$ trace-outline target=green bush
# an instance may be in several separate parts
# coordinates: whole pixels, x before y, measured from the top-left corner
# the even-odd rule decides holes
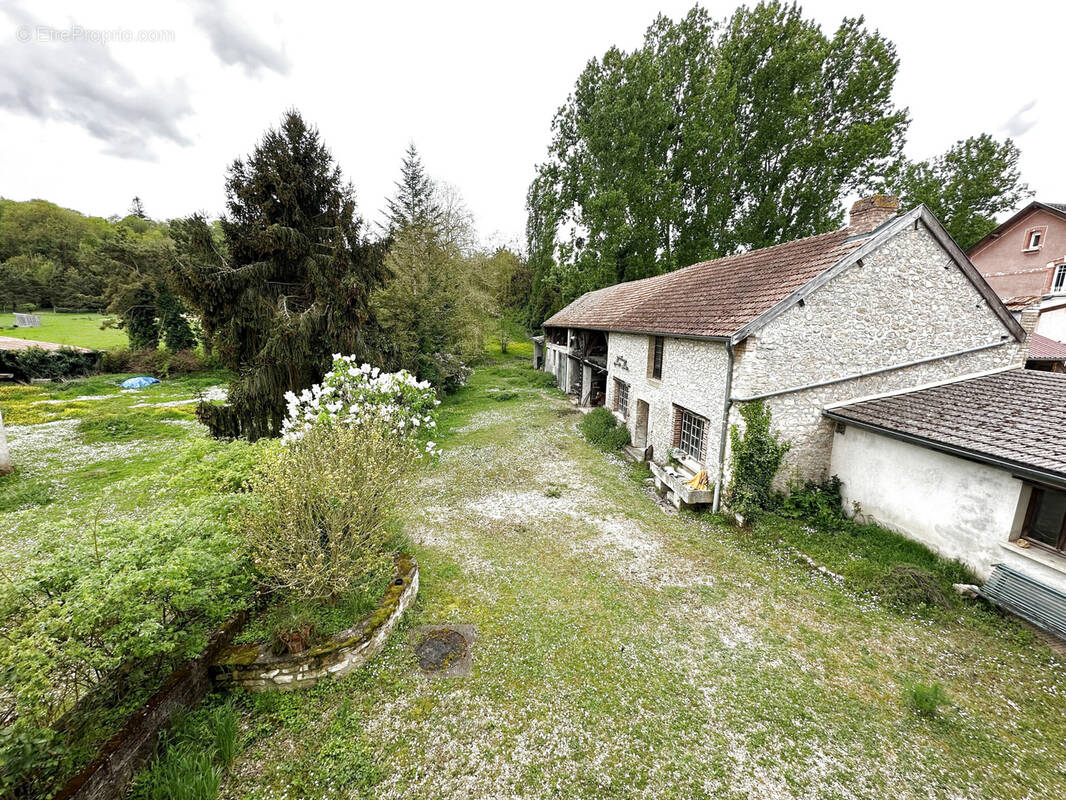
[[[950,697],[939,683],[925,684],[918,682],[909,682],[904,684],[903,691],[904,702],[912,711],[921,716],[928,718],[934,718],[938,716],[941,707],[951,703]]]
[[[585,414],[580,424],[580,429],[588,441],[594,446],[607,452],[615,452],[620,450],[631,442],[628,428],[620,424],[611,411],[604,407],[599,407]]]
[[[843,511],[840,479],[835,475],[820,483],[814,481],[794,482],[789,484],[789,493],[781,505],[779,512],[782,516],[808,520],[820,526],[835,529],[847,523],[847,518]]]
[[[773,481],[791,444],[781,441],[771,430],[771,411],[762,401],[743,404],[739,410],[745,424],[743,434],[735,424],[730,431],[732,455],[732,476],[726,492],[726,505],[750,524],[761,513],[775,508],[776,500],[772,488]]]
[[[5,727],[0,746],[0,796],[19,787],[30,796],[47,795],[50,786],[87,753],[73,751],[82,730],[69,727],[68,711],[81,708],[99,687],[118,675],[123,704],[141,703],[177,662],[200,653],[210,633],[226,618],[249,602],[253,589],[252,569],[238,539],[220,519],[229,514],[226,505],[213,498],[190,505],[187,516],[95,526],[89,523],[84,536],[55,539],[42,537],[40,558],[0,584],[0,690],[5,718],[17,717],[16,723]],[[89,736],[104,724],[98,714],[81,714]],[[63,718],[64,741],[55,739],[53,729]],[[241,502],[235,495],[224,499],[229,506]]]
[[[389,568],[398,540],[395,532],[400,500],[406,483],[417,462],[387,426],[369,423],[359,428],[321,424],[286,446],[269,451],[257,477],[252,481],[253,501],[245,510],[243,526],[253,559],[269,588],[295,601],[330,602]]]
[[[551,373],[532,369],[528,371],[530,374],[529,381],[533,386],[541,388],[555,388],[557,384],[555,375]]]
[[[106,373],[125,373],[148,374],[158,378],[165,378],[177,375],[203,371],[209,368],[207,361],[195,350],[181,350],[174,352],[158,348],[152,349],[131,350],[126,348],[116,348],[103,354],[100,363],[100,370]]]
[[[0,351],[0,372],[13,373],[15,380],[26,382],[32,379],[50,379],[57,380],[85,376],[96,370],[100,360],[100,353],[94,351],[84,352],[70,348],[63,348],[53,351],[37,347],[32,347],[24,350]]]

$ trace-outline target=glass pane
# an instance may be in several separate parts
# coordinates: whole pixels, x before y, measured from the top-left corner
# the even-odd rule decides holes
[[[1043,490],[1038,501],[1027,536],[1029,539],[1043,543],[1053,547],[1058,547],[1061,532],[1066,511],[1066,493],[1049,490]]]

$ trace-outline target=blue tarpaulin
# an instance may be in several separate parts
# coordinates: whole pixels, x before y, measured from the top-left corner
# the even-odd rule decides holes
[[[129,378],[121,384],[121,388],[140,388],[154,384],[159,383],[159,382],[156,378],[147,376]]]

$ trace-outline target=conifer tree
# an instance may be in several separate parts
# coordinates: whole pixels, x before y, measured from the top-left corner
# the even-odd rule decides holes
[[[356,355],[360,360],[374,361],[379,348],[377,326],[369,304],[370,293],[383,284],[385,273],[381,248],[369,242],[356,210],[353,186],[346,182],[315,128],[308,126],[296,111],[289,111],[278,129],[269,129],[251,155],[232,164],[226,184],[227,210],[216,233],[201,215],[174,222],[172,229],[176,249],[174,279],[179,291],[200,314],[203,328],[220,360],[236,374],[225,406],[202,403],[197,414],[216,436],[242,436],[252,440],[278,434],[285,411],[284,393],[304,389],[321,379],[336,352]]]
[[[386,208],[388,218],[387,233],[392,236],[413,225],[424,225],[433,228],[441,222],[442,210],[436,199],[434,183],[426,173],[420,156],[413,142],[408,147],[401,165],[401,179],[395,182],[397,190],[395,196],[387,200]]]
[[[139,196],[134,196],[131,202],[130,208],[129,210],[131,215],[143,220],[147,220],[147,216],[142,202]]]

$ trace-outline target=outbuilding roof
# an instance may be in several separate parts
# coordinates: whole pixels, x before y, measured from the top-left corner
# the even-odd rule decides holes
[[[542,323],[547,327],[578,327],[612,331],[740,341],[759,326],[797,302],[907,226],[921,222],[940,243],[1016,338],[1024,339],[1024,331],[925,205],[887,222],[868,234],[855,235],[848,228],[700,263],[654,277],[619,284],[586,293]]]
[[[1045,361],[1057,361],[1066,360],[1066,344],[1035,333],[1033,333],[1028,356],[1028,360]]]
[[[824,412],[828,417],[970,459],[996,465],[1023,475],[1066,485],[1066,374],[1020,369],[1012,369],[886,396],[828,407]]]

